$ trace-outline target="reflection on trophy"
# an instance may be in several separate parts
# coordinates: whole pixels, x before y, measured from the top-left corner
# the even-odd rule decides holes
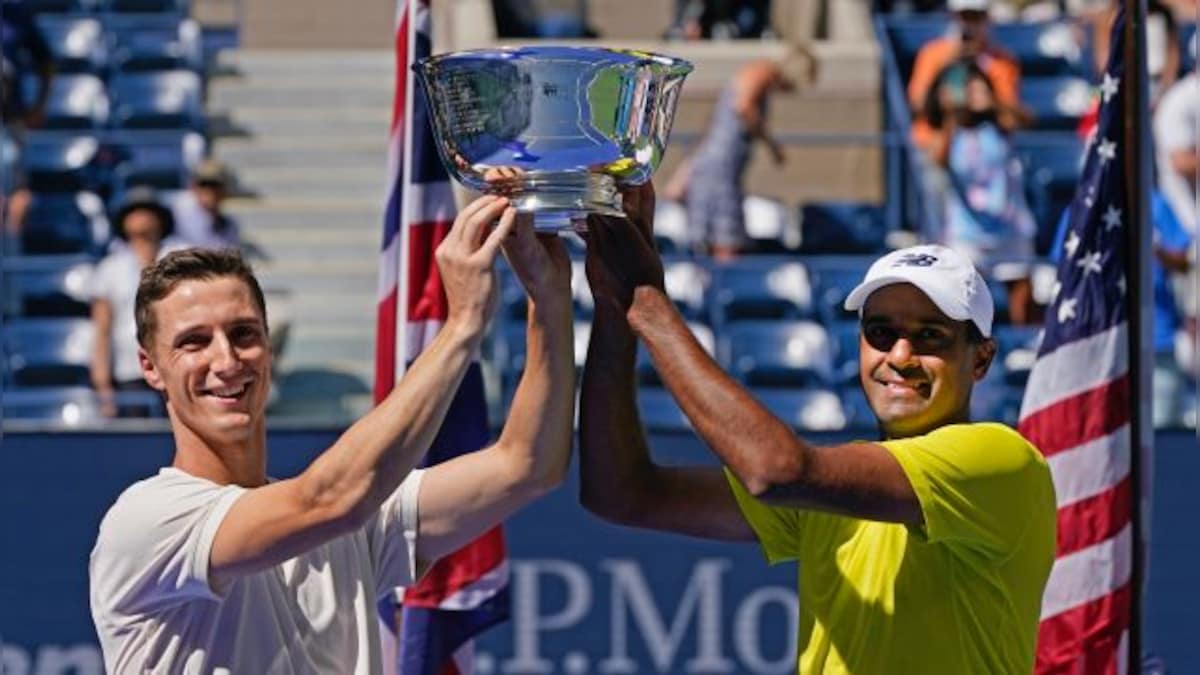
[[[595,48],[543,47],[533,48],[467,51],[425,58],[414,65],[431,110],[435,139],[443,162],[454,177],[473,190],[508,196],[519,211],[533,213],[538,230],[555,230],[578,227],[588,213],[622,215],[619,184],[640,184],[649,179],[663,158],[681,87],[692,66],[684,60],[643,52]]]

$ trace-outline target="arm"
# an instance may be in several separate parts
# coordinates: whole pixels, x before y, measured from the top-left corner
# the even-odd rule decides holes
[[[1169,155],[1169,161],[1172,168],[1190,182],[1193,183],[1196,181],[1200,167],[1200,154],[1195,147],[1171,151]]]
[[[92,355],[89,367],[91,382],[98,398],[102,414],[110,418],[116,415],[111,367],[111,341],[112,309],[108,300],[94,299],[91,304],[91,316],[93,327],[93,344]]]
[[[515,240],[505,244],[505,252],[530,297],[528,322],[526,367],[514,397],[507,421],[496,444],[427,469],[419,493],[417,555],[419,560],[432,560],[454,551],[501,522],[529,502],[560,485],[569,467],[574,404],[573,310],[570,293],[570,259],[557,235],[534,235],[531,223],[518,224]]]
[[[763,101],[775,85],[779,77],[778,66],[769,62],[760,62],[747,67],[738,78],[734,104],[735,110],[750,136],[763,142],[768,148],[776,164],[781,164],[785,160],[782,148],[778,142],[769,132],[763,112]]]
[[[869,519],[919,524],[922,520],[920,504],[901,466],[883,446],[871,443],[855,443],[820,449],[796,437],[792,430],[757,402],[713,361],[697,342],[663,290],[660,262],[651,245],[650,210],[635,217],[643,224],[640,228],[627,220],[613,220],[602,230],[610,240],[601,239],[605,266],[620,290],[614,295],[625,309],[631,329],[644,341],[663,380],[699,434],[753,496],[773,505],[821,509]]]
[[[582,387],[580,407],[580,501],[585,508],[604,519],[619,524],[721,540],[753,541],[754,535],[736,503],[722,470],[714,467],[662,467],[651,461],[635,402],[634,365],[637,342],[624,316],[623,302],[615,297],[617,287],[603,258],[621,254],[608,232],[617,219],[596,217],[589,220],[587,271],[596,305]],[[641,215],[653,214],[653,191],[647,186],[625,195],[626,212],[636,214],[643,199]]]
[[[220,524],[211,549],[209,561],[209,584],[218,589],[237,577],[269,567],[364,525],[427,451],[479,343],[496,301],[493,262],[516,217],[503,198],[483,197],[465,208],[437,252],[437,263],[446,291],[449,308],[446,324],[381,405],[352,426],[299,476],[248,490],[233,505]],[[491,223],[504,212],[498,226],[488,232]]]

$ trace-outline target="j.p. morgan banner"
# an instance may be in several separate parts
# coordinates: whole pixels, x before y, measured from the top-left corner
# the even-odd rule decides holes
[[[715,543],[613,527],[585,513],[577,504],[577,478],[574,472],[568,483],[512,520],[507,530],[510,553],[512,620],[488,633],[477,642],[477,674],[794,673],[797,610],[794,565],[767,567],[756,545]],[[171,441],[167,434],[6,434],[0,441],[0,675],[90,675],[104,672],[87,605],[87,559],[101,515],[124,487],[170,461]],[[294,475],[335,438],[335,432],[276,432],[270,438],[271,472],[280,476]],[[1175,631],[1185,649],[1187,626],[1175,626],[1178,608],[1152,600],[1147,622],[1161,628],[1148,642],[1164,654]],[[690,437],[655,438],[656,454],[668,461],[708,461],[703,447]],[[1197,465],[1194,438],[1181,434],[1159,437],[1159,471],[1167,471],[1171,456]],[[1175,555],[1158,544],[1177,545],[1160,536],[1155,542],[1153,581],[1171,579]],[[1179,474],[1195,476],[1199,468],[1179,467]],[[1156,620],[1155,606],[1167,607],[1156,613],[1173,621]],[[1156,521],[1174,517],[1156,510]]]

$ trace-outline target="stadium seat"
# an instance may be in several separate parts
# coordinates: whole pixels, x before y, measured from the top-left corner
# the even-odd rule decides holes
[[[173,70],[159,72],[125,73],[114,76],[108,87],[113,98],[113,122],[115,127],[123,129],[161,129],[201,131],[204,127],[204,114],[202,104],[202,81],[196,73],[188,70]]]
[[[806,204],[801,208],[800,227],[801,231],[800,252],[808,254],[861,254],[881,252],[885,246],[887,230],[882,207],[852,202],[815,202]]]
[[[730,373],[747,385],[790,387],[822,387],[834,382],[833,350],[828,333],[822,325],[813,321],[740,321],[728,325],[718,337],[718,358]]]
[[[857,313],[845,311],[843,307],[845,298],[862,280],[873,259],[869,258],[824,258],[817,256],[806,258],[806,264],[812,272],[814,287],[814,303],[817,312],[825,323],[850,320],[857,321]]]
[[[781,254],[796,250],[800,243],[800,235],[799,224],[792,209],[778,200],[756,195],[747,195],[743,201],[743,216],[746,232],[753,244],[753,252],[761,254]]]
[[[991,30],[991,38],[1018,59],[1024,75],[1059,75],[1082,74],[1086,71],[1087,66],[1083,58],[1083,51],[1075,36],[1075,30],[1068,22],[1055,21],[1051,22],[1010,22],[995,24]]]
[[[1039,227],[1036,244],[1036,252],[1040,255],[1046,254],[1053,239],[1055,226],[1062,211],[1072,200],[1082,172],[1081,160],[1084,148],[1082,143],[1072,131],[1019,133],[1014,136],[1014,149],[1025,168],[1025,174],[1030,203]]]
[[[843,320],[825,324],[833,342],[835,354],[834,370],[836,380],[846,384],[852,384],[858,381],[859,375],[860,324],[856,321]]]
[[[90,382],[89,367],[92,355],[93,329],[89,319],[50,318],[44,319],[23,319],[6,322],[3,333],[5,358],[9,376],[15,385],[23,387],[58,386],[86,386]]]
[[[108,422],[101,412],[93,390],[82,386],[72,387],[17,388],[6,391],[2,401],[2,417],[7,420],[28,420],[38,422],[39,426],[49,425],[71,428],[104,424]],[[135,407],[149,411],[152,416],[165,416],[162,399],[156,392],[116,392],[115,399],[116,405]]]
[[[691,424],[667,389],[650,387],[642,387],[636,393],[639,413],[642,423],[647,431],[661,433],[673,433],[686,432],[691,429]]]
[[[794,428],[803,431],[837,431],[847,428],[848,420],[837,393],[824,389],[756,389],[751,392],[756,399],[776,416]]]
[[[1193,43],[1197,38],[1197,24],[1193,22],[1184,23],[1179,26],[1181,66],[1180,71],[1182,73],[1190,72],[1196,68],[1196,52]]]
[[[663,255],[684,254],[691,252],[691,238],[688,228],[686,208],[680,203],[663,199],[656,202],[654,230],[655,244]]]
[[[696,320],[707,319],[708,308],[706,303],[711,282],[711,275],[707,267],[694,260],[682,259],[665,259],[664,264],[664,274],[665,290],[681,313],[689,319]]]
[[[714,267],[711,308],[713,325],[719,327],[729,322],[758,319],[798,319],[811,317],[813,312],[813,294],[807,270],[803,264],[793,261],[769,260],[745,258],[734,262]]]
[[[1042,330],[1040,326],[1028,326],[996,325],[993,334],[997,343],[998,353],[992,368],[999,367],[1006,384],[1023,387],[1036,358]]]
[[[184,70],[201,71],[204,65],[200,26],[196,22],[181,15],[168,13],[164,14],[111,14],[106,17],[105,25],[111,38],[111,50],[110,59],[114,68],[122,73],[134,72]]]
[[[186,187],[191,169],[204,158],[206,150],[206,144],[203,136],[195,132],[127,132],[114,136],[111,148],[117,164],[112,176],[114,193],[110,201],[118,204],[124,191],[142,184],[159,190],[174,190]]]
[[[1007,385],[993,376],[988,376],[974,387],[971,402],[971,418],[976,420],[1000,422],[1012,426],[1017,424],[1023,393],[1023,387]]]
[[[41,254],[97,253],[110,236],[109,225],[104,212],[104,204],[98,195],[90,192],[73,193],[36,193],[23,222],[21,232],[22,252],[28,255]]]
[[[89,285],[91,280],[93,266],[90,258],[86,256],[31,256],[6,259],[2,275],[4,294],[3,300],[7,310],[5,314],[29,317],[85,317],[90,315]]]
[[[51,14],[37,16],[37,24],[53,53],[56,68],[59,73],[83,73],[102,74],[107,63],[108,49],[102,24],[98,18],[86,16],[62,16]]]
[[[105,174],[99,162],[101,145],[97,137],[89,134],[75,135],[50,132],[30,133],[23,149],[22,161],[29,186],[33,191],[60,192],[96,191],[104,181]]]
[[[119,13],[152,14],[168,13],[173,14],[184,14],[188,12],[190,3],[186,0],[102,0],[105,11]]]
[[[847,421],[847,427],[863,431],[869,430],[873,433],[877,428],[878,422],[860,386],[856,385],[845,385],[841,391],[841,399],[843,408]]]
[[[46,117],[43,128],[49,130],[99,130],[107,125],[109,118],[109,103],[104,82],[93,74],[66,74],[57,76],[52,80],[46,106]],[[34,99],[39,84],[36,78],[30,77],[23,80],[24,97],[28,102]]]
[[[1034,116],[1034,124],[1037,129],[1057,129],[1068,130],[1076,128],[1080,119],[1092,107],[1093,91],[1091,84],[1085,79],[1074,76],[1056,76],[1054,77],[1024,77],[1021,82],[1021,100],[1031,111]]]
[[[45,14],[57,14],[90,12],[95,10],[97,4],[95,0],[24,0],[25,5],[29,11],[38,15]]]

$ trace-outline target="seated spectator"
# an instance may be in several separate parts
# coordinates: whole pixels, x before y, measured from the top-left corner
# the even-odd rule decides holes
[[[238,223],[222,211],[222,204],[228,193],[229,179],[227,171],[223,165],[215,160],[208,159],[201,163],[193,172],[188,191],[172,204],[176,236],[189,246],[208,248],[239,247],[241,242]]]
[[[1033,299],[1029,263],[1034,256],[1033,243],[1036,227],[1032,214],[1024,198],[1022,170],[1014,156],[992,85],[982,69],[971,60],[952,65],[939,80],[938,91],[932,95],[941,105],[930,105],[929,114],[932,122],[944,130],[946,165],[948,184],[944,206],[941,242],[964,253],[978,266],[1005,283],[1009,296],[1010,320],[1015,324],[1036,323],[1039,319]]]
[[[92,315],[95,331],[91,372],[91,381],[99,400],[101,411],[107,416],[145,416],[148,411],[132,407],[117,407],[115,399],[115,391],[152,391],[143,379],[139,361],[134,312],[136,293],[141,270],[173,250],[187,247],[172,236],[174,225],[171,211],[159,203],[149,188],[133,188],[112,220],[118,238],[110,248],[110,253],[97,264],[91,284]]]
[[[3,131],[0,137],[0,217],[4,224],[0,229],[0,246],[5,253],[17,252],[20,231],[27,211],[32,202],[32,194],[25,184],[19,168],[19,158],[26,131],[43,125],[54,69],[53,57],[50,47],[36,25],[33,14],[22,0],[0,0],[0,113],[3,119]],[[36,75],[38,86],[32,102],[25,101],[20,83],[30,74]]]
[[[678,5],[676,24],[668,33],[668,37],[689,40],[711,39],[716,40],[739,39],[756,39],[762,37],[770,22],[770,0],[682,0]]]
[[[1161,192],[1156,189],[1151,194],[1150,214],[1152,222],[1154,254],[1152,268],[1154,370],[1153,375],[1153,420],[1156,428],[1168,425],[1181,418],[1184,388],[1184,377],[1175,359],[1175,335],[1184,324],[1171,283],[1171,274],[1188,274],[1194,266],[1188,255],[1193,238],[1182,226]],[[1067,232],[1070,226],[1070,209],[1066,209],[1059,220],[1051,256],[1056,261],[1063,255]]]
[[[1008,112],[1000,120],[1010,131],[1029,117],[1019,101],[1020,65],[1014,58],[989,40],[988,0],[949,0],[946,7],[954,13],[954,21],[946,35],[922,46],[916,57],[908,86],[909,103],[915,115],[912,136],[918,147],[926,149],[935,143],[931,137],[937,135],[923,115],[927,97],[943,71],[952,64],[965,60],[974,62],[990,79],[999,108]]]
[[[1196,188],[1200,164],[1197,154],[1200,150],[1200,97],[1196,94],[1200,86],[1200,78],[1194,70],[1181,79],[1165,92],[1153,117],[1153,128],[1159,185],[1174,214],[1192,235],[1197,233]]]

